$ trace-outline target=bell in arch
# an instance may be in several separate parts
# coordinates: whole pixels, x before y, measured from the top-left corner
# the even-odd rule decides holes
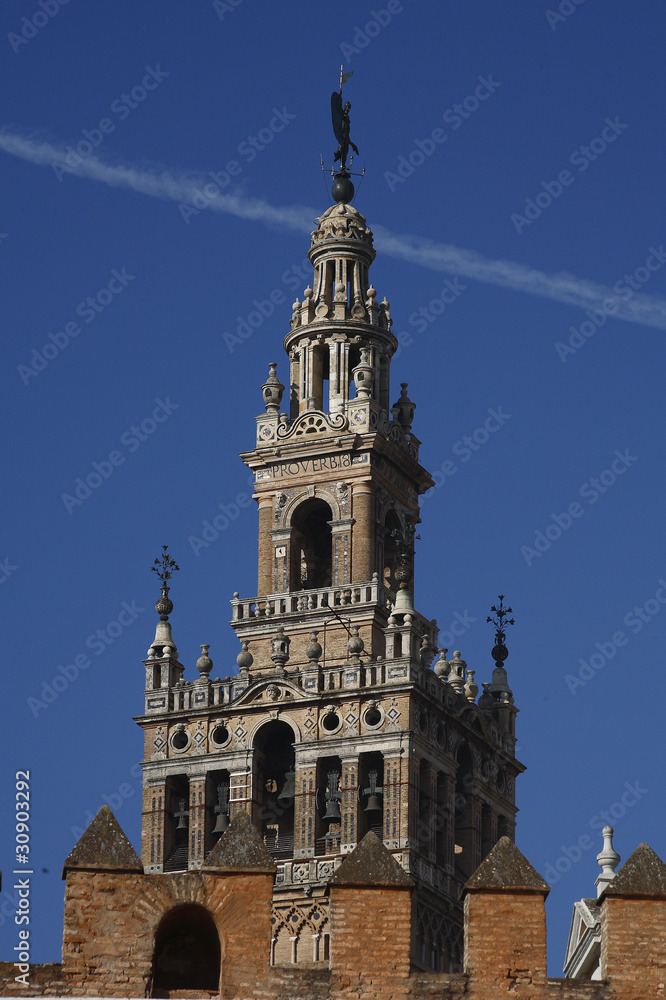
[[[285,780],[282,789],[278,795],[277,800],[280,805],[285,808],[289,807],[292,803],[295,796],[295,772],[292,766],[285,774]]]
[[[339,773],[332,771],[327,774],[328,782],[328,790],[325,795],[326,805],[326,810],[323,817],[325,820],[340,821],[341,819],[340,805],[341,793],[339,789]]]
[[[212,831],[213,834],[220,835],[225,832],[229,825],[229,787],[223,783],[217,785],[218,802],[214,807],[214,812],[218,815]]]
[[[378,770],[372,770],[368,772],[368,778],[369,784],[368,788],[364,789],[364,793],[368,796],[368,801],[364,811],[370,813],[382,812],[382,803],[383,787],[377,786]]]
[[[178,819],[176,830],[187,830],[187,819],[189,816],[189,812],[185,808],[186,802],[184,798],[179,798],[179,809],[174,814],[174,818]]]

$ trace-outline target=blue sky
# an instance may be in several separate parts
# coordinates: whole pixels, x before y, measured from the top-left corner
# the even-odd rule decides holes
[[[483,0],[278,5],[257,0],[92,4],[6,0],[0,15],[3,209],[0,219],[0,259],[4,280],[2,396],[5,424],[4,539],[0,548],[6,738],[0,796],[11,804],[17,770],[32,772],[33,960],[58,961],[62,926],[61,864],[90,817],[107,800],[135,846],[139,847],[141,733],[131,720],[143,707],[143,658],[154,634],[156,581],[149,568],[165,542],[181,567],[172,587],[174,636],[191,680],[201,643],[209,643],[215,676],[234,673],[237,647],[229,625],[231,593],[255,594],[257,523],[240,451],[251,447],[269,360],[285,373],[284,339],[294,299],[310,280],[306,255],[314,218],[330,205],[330,179],[319,167],[335,150],[328,103],[342,63],[355,73],[345,86],[363,177],[355,201],[376,234],[375,288],[388,299],[402,349],[392,365],[392,395],[407,380],[424,461],[439,485],[424,498],[417,555],[416,602],[482,681],[490,679],[492,634],[485,617],[501,592],[515,611],[507,667],[518,707],[519,756],[528,768],[517,784],[517,844],[552,886],[548,908],[550,973],[560,974],[573,900],[593,893],[605,814],[611,815],[623,861],[642,840],[666,858],[661,705],[666,611],[666,551],[663,534],[663,365],[666,304],[662,4],[580,3],[502,5]],[[0,808],[0,957],[9,958],[15,935],[11,914],[14,822]],[[223,504],[230,526],[204,545],[196,541]]]

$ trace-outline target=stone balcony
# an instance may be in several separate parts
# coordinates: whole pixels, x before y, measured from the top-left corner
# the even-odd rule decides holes
[[[388,616],[394,600],[394,593],[383,586],[376,577],[368,583],[330,587],[242,599],[236,592],[232,600],[232,625],[241,622],[277,616],[291,616],[300,621],[304,612],[322,612],[324,616],[329,612],[347,608],[373,605],[382,608]]]

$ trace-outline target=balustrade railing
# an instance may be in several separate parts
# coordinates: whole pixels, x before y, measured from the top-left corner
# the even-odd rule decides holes
[[[287,615],[296,615],[305,612],[334,610],[339,613],[340,609],[353,606],[372,604],[377,604],[389,611],[393,601],[393,594],[376,579],[367,583],[321,588],[291,593],[270,595],[241,600],[236,594],[232,600],[232,622]]]

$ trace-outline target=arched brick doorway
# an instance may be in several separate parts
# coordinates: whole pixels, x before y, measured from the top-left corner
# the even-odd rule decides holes
[[[176,906],[164,916],[156,931],[153,964],[152,997],[166,997],[171,991],[184,990],[209,990],[218,991],[220,974],[220,945],[218,933],[211,914],[203,907],[195,904]]]

